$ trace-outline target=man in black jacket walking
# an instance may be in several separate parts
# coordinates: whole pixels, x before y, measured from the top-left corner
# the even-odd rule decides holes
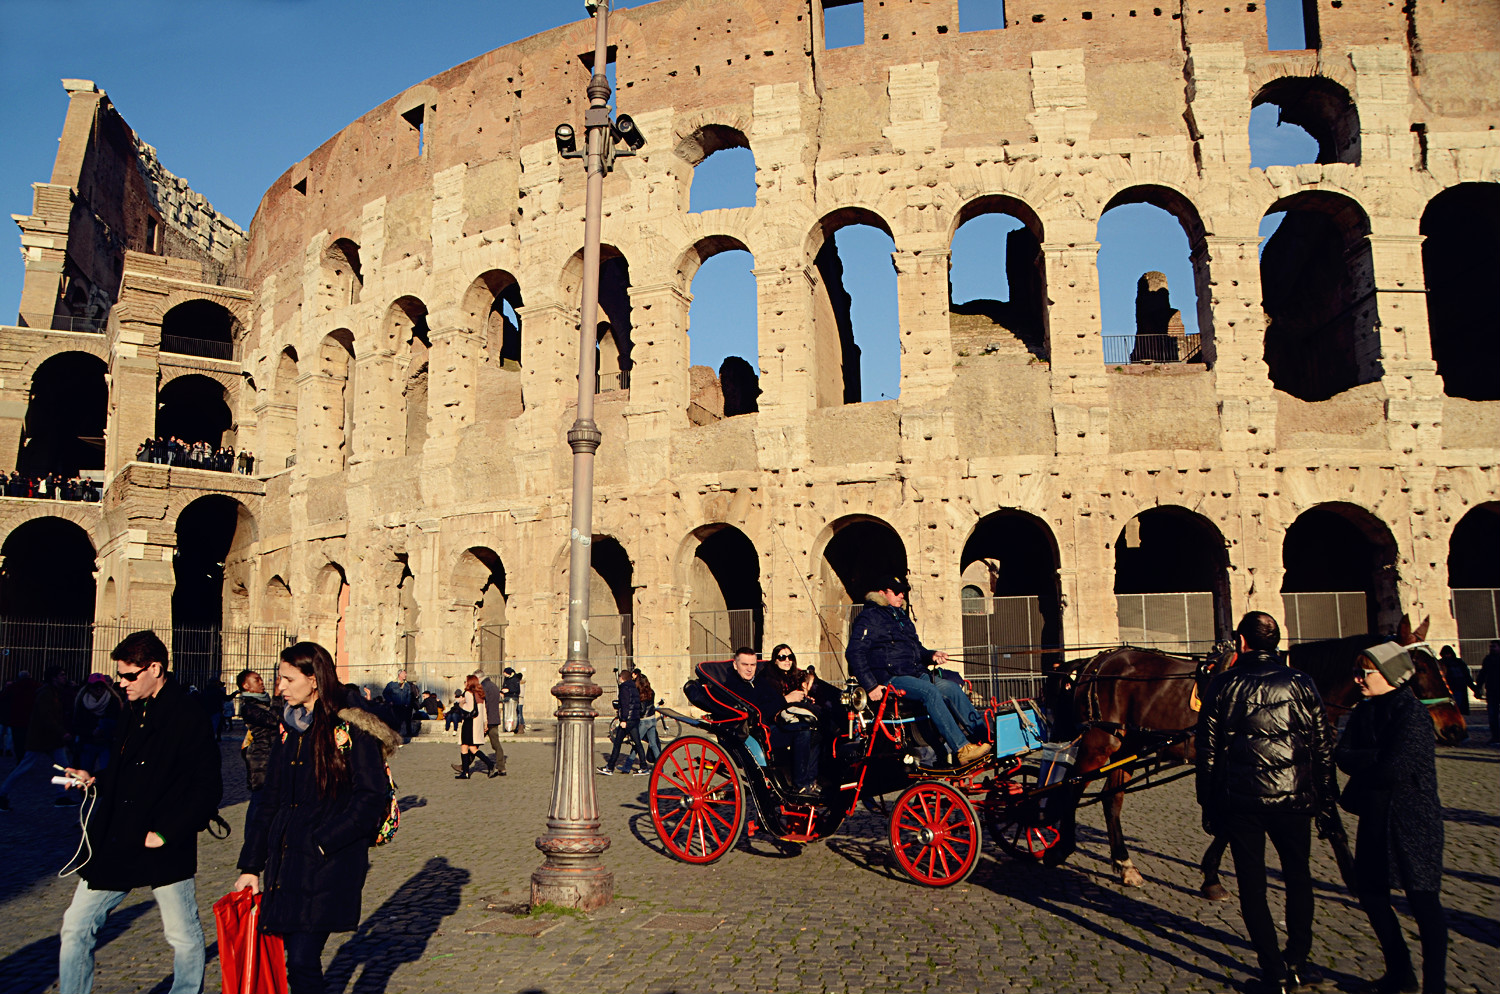
[[[87,994],[92,989],[96,935],[113,909],[136,887],[152,887],[167,939],[175,951],[171,994],[198,994],[204,983],[205,943],[197,908],[195,885],[197,835],[217,812],[222,790],[219,752],[207,716],[168,672],[168,650],[152,631],[130,634],[112,652],[129,705],[112,743],[113,761],[96,777],[87,770],[68,770],[70,775],[97,790],[96,805],[87,823],[91,856],[79,871],[81,880],[62,922],[58,981],[63,991]]]
[[[1208,835],[1228,835],[1238,877],[1241,912],[1257,957],[1263,989],[1280,993],[1320,979],[1309,963],[1313,916],[1313,892],[1309,866],[1311,826],[1315,817],[1321,830],[1336,814],[1331,735],[1316,686],[1310,676],[1288,667],[1275,652],[1281,634],[1275,619],[1263,612],[1249,612],[1236,629],[1239,653],[1236,664],[1218,675],[1210,685],[1196,731],[1197,795]],[[1286,894],[1287,949],[1280,949],[1266,894],[1265,842],[1269,838],[1280,858]]]

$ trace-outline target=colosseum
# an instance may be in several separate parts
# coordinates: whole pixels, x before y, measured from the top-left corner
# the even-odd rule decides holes
[[[1305,0],[1306,49],[1270,51],[1260,4],[1141,6],[1134,0],[1007,0],[1003,28],[965,31],[956,0],[658,0],[610,18],[617,100],[649,140],[605,181],[591,636],[596,667],[634,657],[670,695],[697,658],[781,642],[835,674],[850,609],[881,574],[909,573],[924,641],[963,652],[970,673],[1028,673],[1046,654],[1126,641],[1197,649],[1252,607],[1275,613],[1294,639],[1397,629],[1405,616],[1476,661],[1495,631],[1500,559],[1500,35],[1493,0]],[[126,625],[173,624],[179,657],[195,652],[231,671],[293,634],[334,645],[352,679],[382,682],[404,661],[428,678],[504,659],[533,672],[532,698],[543,697],[565,633],[570,426],[577,385],[584,171],[558,154],[553,127],[582,119],[593,27],[584,20],[498,49],[413,86],[354,121],[278,178],[244,232],[166,170],[93,81],[64,80],[71,97],[54,170],[19,223],[27,271],[17,325],[0,328],[0,452],[20,477],[81,476],[101,499],[61,502],[13,479],[0,503],[6,636],[13,665],[68,625],[102,643]],[[1191,287],[1142,271],[1134,328],[1107,328],[1101,316],[1099,225],[1106,211],[1139,203],[1169,212],[1190,246]],[[837,231],[869,225],[892,239],[899,336],[899,397],[865,397]],[[706,259],[736,249],[753,255],[757,351],[713,368],[689,364],[691,286]],[[956,231],[988,213],[1011,219],[1001,262],[1008,298],[953,304],[949,277]],[[694,170],[716,153],[753,154],[755,183],[744,207],[692,211]],[[1316,162],[1253,168],[1248,120],[1265,103],[1317,141]],[[161,435],[255,454],[247,473],[152,461],[142,442]],[[856,5],[863,39],[830,45],[823,14]]]

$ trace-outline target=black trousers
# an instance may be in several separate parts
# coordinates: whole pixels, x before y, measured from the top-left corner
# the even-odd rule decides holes
[[[651,765],[647,758],[643,745],[639,736],[638,722],[628,722],[624,728],[617,723],[612,733],[613,747],[606,765],[610,768],[614,768],[623,744],[627,736],[630,740],[641,767],[647,767]]]
[[[1282,981],[1288,966],[1303,966],[1311,950],[1314,896],[1309,866],[1312,816],[1269,811],[1255,813],[1235,813],[1224,817],[1224,831],[1228,836],[1236,870],[1241,913],[1256,955],[1261,976],[1268,981]],[[1265,846],[1268,838],[1279,855],[1286,894],[1286,915],[1287,944],[1284,955],[1279,946],[1276,927],[1268,906]]]
[[[291,932],[282,936],[285,951],[289,994],[326,994],[327,989],[321,959],[322,953],[330,935],[328,931],[316,932]]]
[[[1358,899],[1380,944],[1387,974],[1405,976],[1413,971],[1412,960],[1391,901],[1390,871],[1385,819],[1374,814],[1360,819],[1356,843],[1355,863],[1358,880]],[[1406,894],[1409,907],[1418,927],[1423,959],[1422,988],[1424,992],[1446,992],[1446,963],[1448,936],[1445,914],[1436,891],[1407,890]]]

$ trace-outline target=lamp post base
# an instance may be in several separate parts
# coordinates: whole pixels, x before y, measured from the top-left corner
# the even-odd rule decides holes
[[[613,873],[597,864],[586,868],[555,868],[544,865],[535,870],[531,878],[531,904],[533,908],[543,904],[588,911],[596,910],[610,903],[613,898]]]

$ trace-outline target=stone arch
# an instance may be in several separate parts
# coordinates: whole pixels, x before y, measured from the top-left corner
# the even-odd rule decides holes
[[[617,669],[628,662],[633,652],[634,597],[636,589],[633,560],[621,541],[612,535],[596,532],[591,539],[591,567],[589,605],[590,653],[598,667],[608,664]],[[565,602],[569,586],[570,545],[565,543],[554,560],[555,589],[562,592]]]
[[[506,611],[508,595],[506,570],[499,554],[486,546],[471,546],[459,556],[449,575],[449,586],[452,599],[452,610],[471,632],[470,646],[474,653],[472,660],[481,663],[499,663],[505,660]]]
[[[679,546],[678,573],[686,593],[689,628],[688,651],[694,662],[728,658],[739,646],[749,646],[759,651],[763,648],[764,618],[764,597],[760,571],[760,555],[752,540],[737,526],[717,521],[694,529]]]
[[[1399,592],[1398,545],[1389,527],[1369,509],[1350,502],[1328,501],[1304,509],[1284,532],[1282,547],[1283,573],[1282,590],[1286,611],[1286,631],[1290,642],[1365,633],[1395,634],[1402,616]]]
[[[629,291],[631,286],[629,263],[624,254],[613,245],[603,244],[601,248],[596,344],[598,351],[596,367],[596,393],[628,389],[633,362],[633,318]],[[580,248],[565,264],[560,279],[560,300],[580,299],[583,267],[583,252]]]
[[[347,678],[349,667],[347,626],[352,591],[344,567],[330,559],[318,567],[311,577],[310,589],[312,594],[304,615],[312,629],[313,637],[333,654],[340,674]]]
[[[711,195],[714,201],[728,200],[732,203],[718,205],[724,207],[754,207],[757,200],[756,168],[754,154],[745,131],[722,123],[701,124],[680,140],[673,151],[693,168],[689,184],[688,207],[693,212],[704,211],[703,200]],[[740,158],[748,157],[749,186],[738,185],[731,193],[721,188],[729,177],[718,165],[735,156],[736,150],[744,150]],[[746,162],[729,163],[734,170],[733,177],[737,181]],[[704,165],[721,153],[723,157],[714,165]]]
[[[323,337],[313,358],[312,375],[303,381],[302,388],[306,401],[302,406],[306,423],[303,433],[306,443],[299,455],[310,474],[315,476],[338,472],[346,468],[353,454],[352,443],[355,437],[356,383],[355,341],[352,332],[341,327]]]
[[[321,289],[324,310],[330,310],[347,305],[359,303],[363,287],[363,280],[359,245],[353,239],[346,237],[330,238],[320,258]]]
[[[156,433],[160,437],[176,436],[186,442],[204,441],[215,447],[232,443],[234,420],[228,401],[230,392],[221,377],[190,371],[164,379],[157,393]]]
[[[1347,195],[1319,190],[1299,192],[1274,202],[1267,214],[1285,212],[1285,217],[1264,245],[1260,263],[1263,303],[1267,319],[1265,358],[1274,387],[1305,401],[1321,401],[1358,385],[1378,380],[1382,373],[1369,217],[1359,203]]]
[[[103,449],[108,407],[108,363],[92,352],[59,350],[37,365],[29,381],[29,394],[15,465],[24,476],[43,476],[54,473],[64,477],[75,477],[80,471],[104,469]]]
[[[288,344],[277,356],[269,393],[269,402],[260,414],[259,462],[267,470],[275,470],[289,465],[296,450],[298,411],[298,354],[296,348]]]
[[[1329,77],[1320,75],[1297,75],[1274,78],[1260,86],[1251,101],[1251,108],[1271,103],[1278,107],[1281,121],[1302,127],[1318,144],[1317,163],[1344,163],[1359,165],[1361,154],[1360,120],[1357,108],[1347,88]]]
[[[689,366],[689,415],[695,422],[756,412],[761,391],[759,383],[759,341],[757,321],[748,338],[735,337],[735,341],[723,340],[726,326],[731,334],[737,329],[737,321],[717,328],[721,333],[711,350],[707,348],[707,338],[698,339],[702,348],[690,348],[689,362],[694,351],[709,363]],[[709,260],[724,253],[743,253],[749,258],[748,267],[738,272],[754,286],[754,255],[744,242],[732,235],[716,234],[702,236],[684,251],[675,265],[678,276],[690,289],[702,265]],[[695,294],[689,311],[688,340],[693,342],[693,313],[703,314],[698,308],[705,308],[711,320],[723,312],[709,300]],[[737,260],[725,260],[732,265],[744,265]]]
[[[232,497],[221,494],[205,494],[188,500],[175,517],[176,548],[173,553],[174,587],[171,600],[173,635],[173,666],[186,682],[203,686],[206,680],[218,676],[222,665],[217,633],[224,628],[244,628],[250,624],[249,603],[255,569],[254,562],[258,538],[256,521],[249,507]]]
[[[427,305],[414,295],[405,295],[396,299],[387,310],[385,322],[386,335],[395,351],[395,367],[398,381],[401,385],[401,409],[404,414],[404,427],[402,455],[420,455],[427,437],[428,425],[429,359],[431,348]]]
[[[237,344],[244,330],[243,317],[220,301],[205,296],[192,296],[168,308],[161,318],[161,351],[217,359],[233,359]]]
[[[83,336],[79,335],[76,340],[48,342],[26,357],[17,375],[17,379],[30,383],[39,368],[53,358],[61,354],[72,353],[81,353],[91,355],[99,359],[107,365],[110,358],[110,351],[104,338],[96,335]]]
[[[290,630],[295,629],[292,592],[289,585],[281,575],[273,575],[267,582],[263,590],[260,608],[260,623]]]
[[[0,502],[0,542],[6,535],[30,521],[46,517],[56,517],[72,522],[89,534],[92,538],[101,526],[101,512],[100,505],[35,499]]]
[[[1172,338],[1173,342],[1150,342],[1169,347],[1160,358],[1172,361],[1196,361],[1211,365],[1214,359],[1211,261],[1207,241],[1208,233],[1196,205],[1183,190],[1172,184],[1158,180],[1128,186],[1114,193],[1104,205],[1099,221],[1112,209],[1142,203],[1164,211],[1176,220],[1187,240],[1189,261],[1193,275],[1194,313],[1197,319],[1198,337],[1196,342],[1189,341],[1181,320],[1174,322],[1172,312],[1185,309],[1172,306],[1170,289],[1161,273],[1145,274],[1137,284],[1135,306],[1136,320],[1131,362],[1142,347],[1139,335],[1164,334]],[[1106,350],[1106,363],[1120,361]],[[1186,300],[1180,290],[1175,300]]]
[[[28,515],[7,516],[4,537],[0,541],[0,617],[11,619],[93,620],[95,606],[95,575],[97,553],[89,524],[82,523],[69,516],[39,509]]]
[[[835,519],[822,530],[814,544],[812,558],[817,580],[815,588],[820,626],[820,649],[829,665],[842,677],[844,671],[843,652],[847,644],[848,626],[862,605],[865,595],[891,576],[907,577],[908,557],[905,545],[898,532],[888,522],[874,515],[854,514]]]
[[[1500,560],[1493,551],[1500,548],[1500,501],[1491,500],[1471,507],[1456,524],[1450,536],[1447,569],[1453,614],[1458,632],[1460,656],[1471,663],[1487,655],[1490,642],[1500,638]]]
[[[1422,254],[1432,355],[1448,396],[1474,401],[1500,401],[1500,381],[1494,373],[1500,366],[1500,337],[1495,322],[1500,310],[1500,232],[1500,183],[1462,183],[1447,188],[1429,200],[1421,218]]]
[[[825,214],[813,227],[806,240],[808,260],[818,276],[813,289],[813,341],[816,405],[821,406],[858,403],[862,400],[862,350],[855,340],[851,311],[853,300],[843,285],[844,266],[833,238],[840,229],[863,224],[883,232],[895,242],[891,226],[881,214],[862,206],[844,206]],[[896,341],[891,344],[899,352],[900,344]],[[896,280],[893,268],[891,279]]]
[[[1160,505],[1143,510],[1128,520],[1114,542],[1114,582],[1121,638],[1128,643],[1154,646],[1181,651],[1205,651],[1231,629],[1228,543],[1220,530],[1207,516],[1178,505]]]
[[[986,194],[967,201],[954,212],[949,234],[949,322],[955,353],[969,350],[978,353],[992,338],[997,328],[1014,336],[1038,359],[1048,358],[1048,322],[1045,262],[1042,247],[1045,237],[1042,220],[1027,203],[1007,194]],[[1007,231],[997,268],[1002,272],[1009,291],[1004,301],[986,295],[956,304],[952,272],[959,253],[955,245],[960,230],[971,221],[995,215],[1008,216],[1020,225]],[[968,261],[959,256],[958,265]]]
[[[465,292],[461,305],[464,324],[469,331],[483,337],[485,362],[508,369],[520,369],[522,361],[522,327],[519,313],[524,304],[517,279],[505,270],[491,269],[476,277]]]
[[[1060,580],[1061,559],[1055,534],[1046,520],[1027,511],[1003,507],[980,518],[963,542],[959,564],[960,586],[976,586],[983,600],[982,606],[970,598],[964,607],[964,647],[1026,647],[1034,650],[1063,648],[1063,601]],[[1033,655],[1028,659],[1039,665],[1043,657]]]

